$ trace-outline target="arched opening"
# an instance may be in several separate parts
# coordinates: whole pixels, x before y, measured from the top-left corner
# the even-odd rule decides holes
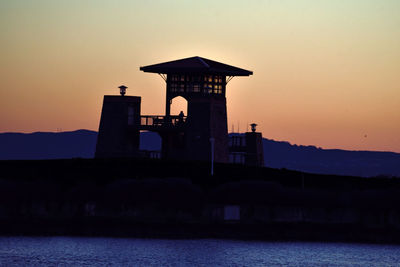
[[[187,116],[188,107],[188,103],[186,99],[180,96],[176,96],[178,97],[173,98],[171,102],[171,115],[179,115],[181,111],[184,113],[184,116]]]

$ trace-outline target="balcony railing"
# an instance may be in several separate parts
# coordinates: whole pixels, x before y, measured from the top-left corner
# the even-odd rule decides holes
[[[242,153],[246,151],[247,149],[246,140],[245,136],[241,135],[232,135],[234,136],[230,136],[228,140],[229,143],[228,144],[230,153]],[[237,154],[235,157],[236,158]]]
[[[186,116],[168,116],[148,115],[144,115],[142,116],[141,117],[141,128],[144,129],[159,129],[166,128],[164,129],[181,127],[185,125],[187,118]]]
[[[229,139],[229,147],[246,147],[246,141],[245,136],[230,136]]]

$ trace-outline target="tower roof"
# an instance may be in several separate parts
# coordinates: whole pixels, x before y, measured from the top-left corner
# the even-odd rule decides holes
[[[162,63],[141,67],[139,69],[145,72],[166,74],[173,73],[198,73],[217,74],[229,76],[248,76],[253,74],[254,72],[243,69],[222,63],[201,57],[196,56]]]

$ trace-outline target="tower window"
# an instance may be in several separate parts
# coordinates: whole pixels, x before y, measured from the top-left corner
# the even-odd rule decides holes
[[[134,108],[130,106],[129,108],[128,106],[128,125],[133,125],[134,123]]]
[[[222,86],[220,85],[214,85],[214,93],[217,94],[222,94]]]
[[[213,76],[211,75],[205,75],[204,77],[204,81],[207,82],[208,82],[212,83],[213,79]]]
[[[171,83],[170,87],[172,92],[177,92],[177,83]]]
[[[195,82],[200,82],[201,80],[201,76],[197,75],[193,75],[192,77],[192,81]]]
[[[174,74],[172,75],[171,76],[171,81],[176,81],[174,82],[178,81],[178,75]]]
[[[205,75],[193,74],[189,75],[179,74],[171,74],[169,79],[169,83],[168,90],[172,93],[199,93],[201,92],[205,94],[216,94],[220,95],[224,94],[224,89],[223,91],[224,86],[223,82],[224,76],[220,75],[211,75],[207,74]]]
[[[200,85],[198,84],[193,84],[193,92],[200,92]]]
[[[204,85],[204,93],[212,94],[211,93],[213,92],[213,88],[212,84],[206,83]]]

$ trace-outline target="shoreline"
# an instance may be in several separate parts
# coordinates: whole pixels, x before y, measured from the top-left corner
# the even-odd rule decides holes
[[[357,225],[335,224],[297,223],[246,224],[240,223],[216,223],[212,224],[202,223],[158,223],[134,222],[123,220],[86,219],[88,220],[45,220],[27,221],[15,220],[7,222],[0,220],[0,237],[13,237],[17,236],[36,237],[66,236],[75,237],[98,237],[123,238],[168,239],[184,240],[189,239],[218,239],[252,241],[285,242],[312,242],[382,244],[393,244],[400,245],[400,229],[384,229],[361,227]]]
[[[311,174],[279,169],[249,167],[226,164],[215,164],[215,176],[209,176],[209,164],[204,162],[193,162],[133,159],[71,159],[65,160],[22,161],[0,161],[0,235],[93,236],[182,239],[195,238],[216,238],[242,240],[348,242],[400,244],[400,178],[368,178]]]

